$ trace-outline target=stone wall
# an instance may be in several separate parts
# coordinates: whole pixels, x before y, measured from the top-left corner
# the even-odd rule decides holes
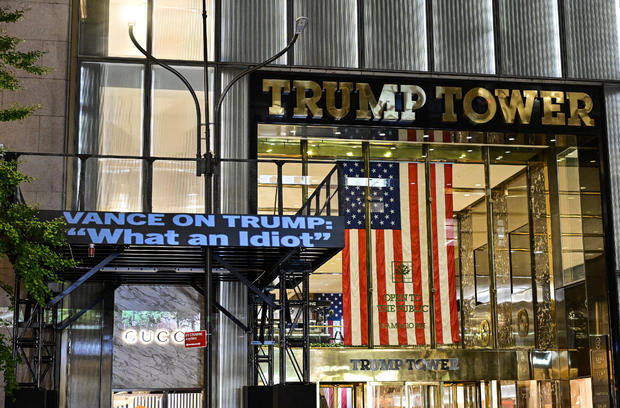
[[[119,287],[115,292],[113,362],[112,375],[112,389],[156,389],[179,388],[202,388],[202,363],[203,349],[185,349],[184,344],[180,343],[180,334],[176,340],[170,337],[176,330],[187,331],[199,330],[202,298],[194,289],[188,287],[164,286],[129,285]],[[157,333],[161,333],[160,340],[156,339]],[[126,330],[132,331],[125,337]]]
[[[20,50],[41,50],[46,52],[41,61],[43,65],[51,68],[51,72],[40,77],[22,72],[17,72],[22,86],[17,92],[0,91],[0,107],[5,108],[16,103],[30,105],[38,104],[42,107],[25,120],[0,124],[0,141],[8,150],[17,151],[61,153],[65,151],[65,136],[67,128],[67,94],[68,90],[71,20],[71,0],[2,0],[2,7],[30,9],[19,23],[5,25],[8,34],[25,40],[19,46]],[[62,208],[64,201],[64,161],[57,158],[28,157],[23,159],[22,170],[37,179],[22,189],[27,200],[38,205],[42,208]]]

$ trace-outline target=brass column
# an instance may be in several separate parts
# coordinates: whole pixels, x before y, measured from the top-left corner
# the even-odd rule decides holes
[[[428,269],[429,273],[428,277],[429,297],[429,317],[431,340],[431,348],[436,348],[435,312],[435,294],[434,283],[433,230],[432,197],[431,172],[431,159],[429,153],[429,145],[425,144],[423,147],[423,157],[425,160],[425,172],[426,216],[427,244]]]
[[[370,180],[370,147],[369,142],[362,142],[362,150],[364,165],[364,176],[366,180],[366,184],[364,197],[365,211],[365,225],[366,237],[365,241],[366,249],[366,276],[367,294],[366,298],[367,304],[367,326],[368,348],[374,347],[373,312],[373,297],[372,270],[372,252],[371,229],[371,203]]]
[[[489,286],[491,317],[491,321],[493,340],[493,348],[498,348],[497,330],[498,326],[497,311],[497,298],[494,260],[495,260],[493,237],[494,226],[493,219],[493,204],[491,195],[492,189],[490,178],[490,148],[487,146],[483,148],[483,153],[485,177],[485,191],[486,201],[487,223],[487,239],[488,251],[489,273]]]

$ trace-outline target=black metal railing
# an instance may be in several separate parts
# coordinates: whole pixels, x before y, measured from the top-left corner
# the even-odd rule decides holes
[[[315,216],[335,216],[343,214],[343,205],[342,194],[344,187],[344,175],[341,164],[337,163],[334,167],[319,184],[299,210],[296,215]]]
[[[97,196],[99,184],[104,182],[97,173],[97,166],[114,161],[115,165],[112,170],[120,172],[126,166],[126,171],[133,169],[140,175],[140,186],[129,199],[128,208],[133,208],[137,211],[152,211],[154,204],[153,179],[159,163],[174,162],[187,169],[188,174],[193,173],[192,162],[197,159],[189,157],[184,158],[160,156],[149,157],[128,155],[79,154],[34,152],[9,152],[10,157],[16,158],[23,163],[24,172],[36,179],[22,190],[29,200],[35,199],[31,192],[36,191],[36,197],[41,209],[68,210],[98,209],[93,199]],[[342,214],[340,198],[344,183],[342,165],[333,161],[322,160],[272,159],[263,158],[255,159],[242,159],[220,158],[216,160],[220,171],[224,171],[227,166],[242,166],[249,176],[257,179],[249,181],[251,186],[256,181],[258,196],[249,190],[249,196],[256,199],[258,213],[309,215],[329,215],[336,216]],[[333,166],[318,184],[308,176],[308,167],[321,165],[326,167]],[[261,171],[260,166],[265,164],[274,166],[267,171]],[[59,191],[65,191],[68,198],[60,197]],[[260,182],[264,175],[269,179],[265,184]],[[263,208],[258,204],[262,196]],[[49,190],[49,198],[44,194]]]

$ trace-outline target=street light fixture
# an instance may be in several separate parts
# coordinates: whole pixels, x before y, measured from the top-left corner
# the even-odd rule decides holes
[[[210,135],[208,119],[208,84],[207,22],[206,1],[203,0],[202,18],[203,28],[204,89],[206,110],[205,115],[205,137],[207,152],[202,156],[201,135],[202,117],[197,95],[190,83],[182,74],[167,64],[159,60],[145,50],[137,41],[133,32],[135,22],[128,22],[128,29],[130,38],[135,47],[149,60],[161,66],[179,78],[187,88],[193,99],[196,111],[196,157],[197,163],[196,172],[197,176],[205,175],[205,213],[209,214],[212,210],[212,180],[214,163],[210,150]],[[205,350],[204,371],[204,408],[211,408],[212,388],[212,365],[211,361],[212,343],[211,329],[212,301],[211,297],[212,277],[211,248],[205,247],[205,291],[204,296],[205,318],[205,326],[207,337],[207,346]],[[289,51],[303,32],[309,21],[308,17],[298,17],[295,22],[295,28],[294,35],[285,48],[266,60],[237,74],[227,85],[219,97],[215,111],[214,126],[217,135],[219,136],[219,123],[220,111],[224,98],[235,83],[245,76],[271,63]]]

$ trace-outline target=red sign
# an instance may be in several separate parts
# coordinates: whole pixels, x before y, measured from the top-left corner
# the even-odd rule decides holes
[[[206,347],[206,330],[201,330],[203,331],[187,332],[185,334],[185,348],[202,348]]]

